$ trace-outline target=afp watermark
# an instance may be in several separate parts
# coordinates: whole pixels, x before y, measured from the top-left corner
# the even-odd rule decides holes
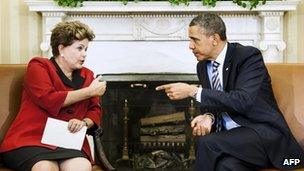
[[[284,159],[283,164],[285,166],[296,166],[301,162],[300,159],[295,158],[292,158],[288,159]]]

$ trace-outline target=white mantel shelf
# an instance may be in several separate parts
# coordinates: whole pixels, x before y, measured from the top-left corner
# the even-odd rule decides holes
[[[40,47],[45,56],[51,56],[51,50],[49,45],[52,28],[59,22],[66,21],[78,20],[87,24],[92,28],[96,36],[88,50],[88,56],[85,65],[98,74],[117,73],[195,73],[197,61],[189,49],[188,26],[193,17],[202,12],[215,12],[223,18],[227,28],[227,37],[229,42],[237,42],[247,45],[255,46],[261,50],[265,61],[273,63],[282,63],[284,59],[283,53],[287,46],[283,38],[284,28],[284,15],[287,11],[295,11],[300,0],[276,1],[269,1],[264,5],[260,5],[251,10],[239,6],[229,1],[218,1],[215,7],[203,6],[200,1],[192,2],[188,5],[171,5],[168,1],[130,2],[126,5],[119,1],[84,1],[83,7],[71,8],[65,8],[57,6],[53,0],[24,0],[28,6],[30,11],[42,13],[42,41]]]
[[[25,2],[29,7],[30,11],[58,12],[110,12],[108,13],[116,12],[114,13],[120,12],[124,13],[125,12],[197,12],[208,11],[217,12],[215,11],[224,12],[247,12],[251,10],[239,6],[235,4],[230,1],[218,1],[215,7],[203,6],[200,1],[191,2],[188,6],[183,4],[179,5],[171,5],[168,1],[136,2],[130,2],[126,5],[119,1],[87,1],[83,2],[83,7],[77,8],[71,8],[67,7],[65,8],[57,6],[53,1],[47,0],[25,0]],[[269,1],[264,5],[260,5],[250,11],[289,11],[296,10],[297,5],[299,4],[300,0],[293,0],[291,1]]]

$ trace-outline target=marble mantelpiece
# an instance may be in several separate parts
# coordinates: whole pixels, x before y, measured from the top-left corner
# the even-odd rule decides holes
[[[219,1],[214,8],[202,6],[200,2],[192,2],[187,6],[183,5],[173,6],[166,2],[129,2],[126,6],[119,2],[85,1],[83,7],[77,8],[65,8],[59,7],[49,0],[25,0],[29,7],[30,11],[42,12],[43,38],[41,45],[41,49],[46,56],[52,56],[49,45],[50,31],[57,22],[68,20],[79,20],[86,23],[94,30],[96,37],[89,47],[88,54],[88,58],[85,65],[93,69],[95,73],[156,73],[160,72],[185,73],[195,73],[196,60],[188,49],[188,43],[187,28],[189,23],[193,17],[200,13],[210,11],[220,14],[227,26],[227,37],[230,42],[239,42],[246,45],[250,45],[258,47],[263,53],[265,61],[277,63],[283,62],[283,52],[286,47],[286,43],[283,39],[283,29],[284,12],[296,10],[299,0],[289,1],[268,1],[266,5],[259,6],[252,10],[245,9],[234,4],[228,1]]]

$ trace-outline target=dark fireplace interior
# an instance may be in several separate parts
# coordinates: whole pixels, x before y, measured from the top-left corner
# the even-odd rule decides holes
[[[104,111],[102,128],[104,129],[102,140],[105,152],[111,164],[118,169],[130,170],[137,169],[177,169],[186,170],[190,168],[194,158],[194,143],[191,134],[190,122],[191,118],[199,112],[198,105],[194,99],[190,98],[174,101],[170,100],[163,91],[156,91],[154,87],[164,84],[175,82],[185,82],[191,84],[199,84],[195,74],[173,74],[164,73],[162,74],[107,74],[103,75],[103,79],[107,81],[107,90],[102,99],[102,106]]]

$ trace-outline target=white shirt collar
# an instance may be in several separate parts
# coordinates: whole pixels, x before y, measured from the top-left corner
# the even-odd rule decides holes
[[[221,66],[222,68],[224,63],[224,62],[227,50],[227,42],[225,42],[225,46],[224,47],[215,61],[219,63]]]

